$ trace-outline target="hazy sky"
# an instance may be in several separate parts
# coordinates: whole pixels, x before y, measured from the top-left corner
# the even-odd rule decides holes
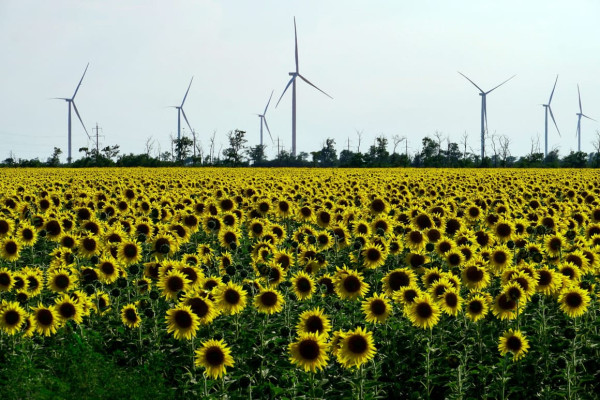
[[[547,102],[556,74],[560,74],[552,106],[563,138],[552,128],[549,132],[549,148],[558,147],[563,155],[576,148],[577,82],[580,86],[584,113],[600,121],[600,2],[594,0],[410,1],[299,0],[295,1],[201,0],[51,0],[0,0],[0,47],[3,53],[0,69],[0,161],[12,150],[18,158],[47,158],[55,145],[67,151],[67,103],[50,97],[71,97],[87,63],[91,64],[75,101],[90,134],[97,121],[102,130],[101,145],[119,144],[123,152],[143,153],[146,139],[152,137],[163,151],[169,149],[169,135],[177,135],[177,111],[167,106],[180,104],[191,77],[195,77],[184,109],[206,151],[210,134],[217,130],[217,147],[226,147],[228,130],[245,129],[250,146],[259,143],[259,119],[255,114],[263,111],[272,89],[276,93],[266,117],[275,140],[279,137],[284,148],[291,148],[291,91],[274,107],[294,67],[293,16],[297,21],[301,73],[333,97],[333,101],[299,80],[298,84],[298,152],[318,150],[327,136],[336,139],[338,151],[349,145],[357,149],[356,129],[365,131],[360,151],[365,151],[377,135],[407,135],[410,153],[420,149],[422,137],[440,131],[457,143],[466,130],[472,150],[479,153],[480,101],[477,90],[456,71],[462,71],[486,91],[516,73],[517,77],[488,96],[489,132],[510,137],[513,156],[529,153],[532,138],[540,134],[540,147],[543,151],[544,111],[540,104]],[[73,114],[73,157],[79,158],[78,148],[88,145],[87,136]],[[582,151],[592,151],[591,142],[600,123],[583,120]],[[269,156],[277,151],[266,135]]]

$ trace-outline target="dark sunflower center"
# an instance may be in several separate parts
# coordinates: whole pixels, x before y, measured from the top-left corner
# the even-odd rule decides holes
[[[76,313],[76,310],[74,305],[70,303],[64,303],[59,306],[59,312],[62,317],[66,319],[72,318]]]
[[[266,292],[261,295],[260,299],[262,304],[266,307],[272,307],[277,304],[277,297],[276,293],[272,292]]]
[[[11,278],[9,274],[5,273],[0,273],[0,285],[4,286],[8,286],[11,282]]]
[[[412,303],[417,296],[418,293],[414,290],[412,289],[405,291],[403,296],[406,303]]]
[[[343,282],[343,286],[346,291],[350,293],[354,293],[359,291],[361,287],[361,283],[359,279],[355,276],[351,275],[345,278]]]
[[[315,340],[311,339],[305,339],[300,342],[298,348],[301,357],[305,360],[314,360],[318,358],[320,354],[320,349],[319,345]]]
[[[430,304],[426,303],[419,303],[416,307],[416,313],[419,317],[423,319],[427,319],[431,317],[433,314],[433,310]]]
[[[455,293],[451,292],[447,292],[444,298],[446,305],[451,308],[455,308],[458,304],[458,297]]]
[[[213,289],[214,287],[218,286],[218,282],[217,282],[214,280],[207,280],[204,284],[204,288],[209,291]]]
[[[283,212],[288,212],[289,210],[289,205],[288,203],[284,201],[280,201],[278,204],[279,209]]]
[[[371,209],[377,213],[383,212],[385,209],[385,203],[380,199],[375,199],[371,204]]]
[[[416,219],[416,225],[422,230],[432,227],[432,223],[430,219],[427,215],[421,214]]]
[[[512,310],[516,308],[516,304],[514,300],[505,293],[502,293],[498,299],[497,303],[500,308],[504,310]]]
[[[452,247],[450,243],[446,241],[444,241],[440,243],[438,248],[441,253],[445,253],[451,250]]]
[[[33,239],[34,235],[33,231],[30,229],[24,229],[22,232],[22,237],[26,240],[28,241]]]
[[[517,352],[522,348],[522,344],[521,339],[515,336],[512,336],[507,339],[506,343],[506,347],[512,352]]]
[[[331,218],[330,214],[328,212],[324,211],[323,211],[319,214],[319,218],[324,224],[328,224],[330,222]]]
[[[17,253],[18,251],[18,247],[15,241],[10,240],[5,243],[5,250],[8,255],[13,255]]]
[[[16,311],[14,310],[10,310],[4,313],[4,320],[7,326],[12,326],[16,325],[20,322],[21,318],[20,314]]]
[[[523,290],[527,291],[529,288],[529,284],[528,280],[522,277],[519,277],[515,279],[515,283],[516,282],[520,285]]]
[[[562,243],[562,241],[558,238],[552,238],[549,242],[549,247],[554,251],[556,251],[560,250]]]
[[[410,280],[409,276],[405,272],[401,272],[397,271],[398,272],[393,272],[390,274],[388,282],[391,290],[395,291],[400,289],[400,288],[404,286],[408,286],[410,284]]]
[[[303,277],[299,279],[298,279],[296,283],[296,287],[299,292],[301,293],[305,293],[310,291],[311,289],[311,283],[307,278]]]
[[[359,224],[357,227],[357,231],[362,234],[366,234],[368,231],[368,226],[364,224]]]
[[[468,308],[471,313],[476,315],[482,312],[483,310],[483,304],[478,300],[474,300],[469,303]]]
[[[61,241],[63,246],[68,248],[72,248],[75,244],[75,242],[73,238],[69,236],[65,236]]]
[[[59,235],[61,231],[61,227],[58,221],[50,221],[47,223],[45,228],[49,235],[54,236],[55,236]]]
[[[575,272],[573,268],[569,267],[565,267],[561,269],[561,273],[571,279],[575,276]]]
[[[418,231],[411,231],[409,234],[409,238],[410,242],[417,244],[421,243],[423,240],[423,235]]]
[[[29,290],[36,290],[39,286],[40,284],[37,278],[33,276],[29,276],[28,278],[27,276]]]
[[[452,254],[448,257],[448,261],[450,265],[454,265],[455,266],[459,264],[461,260],[460,256],[457,254]]]
[[[508,224],[502,223],[501,223],[496,226],[496,231],[499,237],[506,237],[510,236],[511,232],[511,228]]]
[[[127,308],[125,312],[125,317],[128,321],[133,323],[136,322],[138,317],[136,312],[134,309],[130,308]]]
[[[138,254],[138,250],[136,245],[129,243],[124,246],[124,250],[123,251],[126,258],[135,258]]]
[[[424,264],[426,260],[424,256],[420,254],[412,254],[409,260],[411,267],[416,268]]]
[[[441,277],[438,273],[434,272],[428,275],[426,279],[427,283],[428,284],[430,285],[434,283],[440,279]]]
[[[225,359],[225,355],[221,349],[221,348],[214,346],[216,347],[211,347],[206,350],[205,355],[205,359],[208,364],[214,367],[216,367],[220,366],[224,363]]]
[[[571,308],[575,308],[579,307],[583,303],[583,299],[581,295],[580,294],[576,292],[571,292],[573,293],[568,293],[565,297],[565,301],[567,305]]]
[[[187,311],[183,310],[178,310],[175,314],[174,318],[175,322],[179,328],[186,329],[187,329],[191,327],[193,323],[192,316]]]
[[[5,235],[3,234],[7,234],[10,228],[10,227],[7,221],[3,220],[0,220],[0,234]]]
[[[198,275],[194,269],[194,268],[189,267],[185,267],[180,270],[186,277],[189,280],[193,283],[197,281],[198,277]]]
[[[355,335],[350,336],[347,341],[348,345],[348,348],[352,353],[357,354],[363,354],[368,348],[368,343],[365,337],[364,336],[355,334]]]
[[[470,282],[478,282],[484,279],[484,272],[477,267],[476,266],[472,266],[467,268],[465,274],[467,278]]]
[[[366,256],[369,261],[374,262],[379,261],[381,258],[381,254],[379,250],[375,248],[370,248],[372,249],[368,249]]]
[[[66,289],[69,285],[70,281],[69,277],[63,274],[56,276],[54,280],[55,286],[62,290]]]
[[[82,242],[84,249],[90,252],[95,251],[97,245],[96,241],[92,238],[84,238]]]
[[[168,239],[164,238],[160,238],[156,241],[155,245],[155,249],[160,253],[164,254],[168,254],[170,251],[170,244]]]
[[[233,232],[227,232],[226,234],[225,232],[224,239],[225,243],[229,244],[234,243],[236,242],[237,238],[236,234]]]
[[[227,289],[224,294],[224,298],[227,303],[231,305],[237,305],[239,302],[241,297],[238,291],[237,291],[233,289]]]
[[[54,320],[54,317],[51,311],[46,309],[42,309],[37,311],[37,323],[43,326],[51,326]]]
[[[320,316],[315,316],[313,315],[308,318],[305,323],[306,330],[311,333],[319,333],[323,332],[324,328],[323,321]]]
[[[493,253],[493,257],[494,261],[498,264],[504,264],[507,260],[507,254],[501,251],[496,251],[498,252]]]
[[[580,268],[583,266],[583,261],[580,257],[570,254],[572,255],[568,255],[565,259],[566,262],[570,262],[574,264]]]
[[[199,318],[202,318],[208,314],[209,310],[209,308],[207,304],[203,299],[199,298],[195,297],[197,298],[192,298],[188,299],[186,303]]]
[[[172,276],[168,278],[167,282],[167,286],[170,292],[177,292],[183,289],[184,287],[184,282],[182,278],[177,276]]]
[[[377,316],[380,316],[385,314],[387,309],[386,305],[384,301],[380,299],[374,299],[370,304],[370,309],[373,314]]]
[[[252,230],[254,233],[255,234],[259,234],[263,232],[263,228],[262,224],[258,223],[256,223],[252,225]]]
[[[113,264],[110,262],[103,262],[100,268],[105,275],[111,275],[115,272],[115,268]]]
[[[538,284],[542,286],[546,286],[550,284],[552,281],[552,275],[549,271],[543,270],[542,269],[539,273],[539,277]]]
[[[444,284],[439,284],[441,285],[437,285],[434,289],[434,293],[436,297],[441,295],[445,293],[447,289],[446,285]]]
[[[460,229],[461,225],[459,221],[455,219],[449,219],[446,223],[446,233],[450,235],[453,235]]]

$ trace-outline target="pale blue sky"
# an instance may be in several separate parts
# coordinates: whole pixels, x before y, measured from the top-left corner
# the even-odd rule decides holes
[[[331,100],[302,82],[298,82],[298,152],[318,150],[327,136],[336,139],[338,149],[357,146],[355,129],[364,130],[361,152],[380,134],[409,136],[409,153],[420,149],[421,138],[438,130],[457,143],[465,130],[473,151],[479,152],[480,99],[475,88],[457,73],[459,69],[486,91],[516,73],[517,77],[488,96],[489,132],[510,137],[513,155],[529,153],[531,138],[540,135],[540,146],[543,150],[544,111],[540,104],[547,102],[556,74],[560,75],[552,106],[563,137],[550,129],[549,148],[558,147],[563,155],[576,148],[577,82],[581,87],[584,113],[600,120],[600,52],[598,47],[600,6],[598,1],[393,1],[303,1],[191,0],[160,1],[96,0],[0,0],[0,47],[4,52],[0,66],[0,160],[7,157],[11,149],[18,158],[49,157],[54,145],[67,150],[67,103],[47,98],[71,96],[88,61],[91,65],[75,101],[89,132],[97,121],[103,129],[102,144],[120,144],[123,152],[142,153],[146,139],[151,136],[167,151],[170,134],[176,135],[177,111],[164,107],[180,103],[192,75],[194,80],[184,109],[205,150],[213,130],[217,130],[217,144],[226,145],[226,132],[236,129],[246,130],[250,145],[259,144],[259,117],[272,90],[275,100],[280,96],[294,67],[293,16],[297,19],[301,73],[335,99]],[[287,94],[276,109],[273,102],[266,116],[274,137],[279,137],[286,149],[291,147],[291,93]],[[600,124],[586,119],[583,123],[582,151],[592,151],[591,143]],[[89,144],[80,123],[73,118],[73,157],[79,157],[78,148]],[[276,152],[267,135],[268,155]]]

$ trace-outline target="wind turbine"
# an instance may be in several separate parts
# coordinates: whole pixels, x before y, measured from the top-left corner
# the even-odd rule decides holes
[[[549,99],[548,104],[542,104],[542,105],[545,109],[545,157],[547,157],[548,151],[548,113],[550,113],[550,115],[560,137],[560,132],[552,112],[551,105],[551,101],[554,93],[558,78],[558,74],[553,88]]]
[[[72,133],[71,113],[71,109],[73,108],[85,131],[88,137],[90,137],[79,113],[74,101],[76,95],[82,83],[84,77],[86,73],[89,66],[89,63],[88,63],[72,97],[70,98],[55,98],[53,99],[65,100],[68,104],[68,156],[67,161],[70,165],[72,158],[72,149],[71,151],[72,143],[72,138],[71,131]]]
[[[583,115],[582,106],[580,92],[579,85],[577,85],[578,90],[579,106],[580,112],[575,114],[578,116],[578,119],[576,135],[578,138],[578,152],[582,151],[581,150],[581,118],[584,117],[589,119],[593,121],[597,121],[592,118],[584,114]]]
[[[299,77],[308,84],[321,92],[332,99],[332,97],[306,79],[306,78],[299,73],[298,53],[298,49],[297,34],[295,16],[294,18],[295,44],[295,64],[296,68],[294,72],[290,72],[289,75],[292,77],[285,88],[281,96],[276,105],[276,108],[283,97],[283,96],[291,84],[292,86],[292,155],[295,156],[296,154],[296,78]]]
[[[177,137],[179,141],[181,138],[181,116],[183,115],[184,119],[192,133],[193,130],[190,125],[185,113],[183,109],[184,104],[190,89],[193,80],[193,76],[190,81],[189,85],[180,106],[171,106],[172,108],[176,108],[178,111],[178,122]]]
[[[266,118],[265,116],[272,97],[274,91],[273,90],[266,106],[264,111],[263,114],[256,114],[260,119],[260,145],[263,146],[263,122],[268,132],[272,142],[273,144],[273,139],[271,135],[270,130],[267,123]]]
[[[486,100],[486,96],[494,90],[501,86],[516,76],[514,75],[500,84],[490,90],[486,92],[484,91],[465,75],[460,72],[457,72],[461,75],[474,85],[480,92],[479,94],[482,99],[481,114],[481,160],[483,163],[485,152],[485,134],[487,130],[487,117]]]

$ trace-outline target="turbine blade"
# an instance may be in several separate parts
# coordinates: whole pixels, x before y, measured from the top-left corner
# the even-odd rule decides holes
[[[285,93],[296,77],[298,75],[294,75],[290,80],[286,86],[284,90],[275,107],[277,108],[277,107],[280,102],[282,98]]]
[[[322,90],[313,84],[301,75],[299,74],[298,76],[304,81],[310,85],[324,94],[330,98],[333,99],[332,97]]]
[[[548,105],[550,105],[555,89],[557,83],[558,77],[558,75],[557,75],[554,86],[551,93],[549,100]]]
[[[267,104],[263,113],[263,116],[266,115],[267,110],[273,95],[274,91],[274,89],[271,94]]]
[[[484,96],[483,100],[484,122],[484,131],[487,135],[488,130],[487,111],[487,103],[485,97]]]
[[[515,77],[517,75],[513,75],[513,76],[503,82],[487,92],[485,93],[488,94],[499,87],[506,83]]]
[[[297,74],[299,70],[298,53],[298,43],[297,38],[296,21],[294,16],[294,22],[295,40],[295,58],[296,70]]]
[[[72,104],[76,114],[82,125],[85,131],[89,139],[90,137],[90,136],[84,124],[76,106],[74,102],[74,101],[71,102]]]
[[[265,124],[265,126],[268,132],[272,142],[273,145],[274,143],[274,142],[269,128],[267,122],[266,118],[264,116],[262,117]]]
[[[86,73],[89,66],[89,63],[88,63],[80,80],[78,86],[77,86],[75,91],[72,97],[72,99],[74,99],[80,87],[84,77]]]
[[[584,114],[582,114],[582,116],[593,121],[594,121],[598,122],[596,120]]]
[[[184,119],[186,122],[190,131],[193,131],[189,122],[183,109],[182,107],[181,110],[181,111],[183,115]]]
[[[50,98],[53,99],[58,99],[68,101],[72,100],[68,98]]]
[[[189,85],[182,102],[180,107],[183,107],[185,101],[189,92],[193,79],[193,77],[192,77]]]
[[[579,103],[580,113],[582,113],[582,106],[580,92],[579,86],[577,83],[578,95]]]
[[[550,115],[559,135],[559,137],[562,137],[560,133],[560,131],[555,120],[552,110],[550,106],[548,106],[548,108]]]
[[[470,82],[482,93],[484,93],[485,92],[470,79],[465,75],[463,74],[459,71],[456,71]]]

